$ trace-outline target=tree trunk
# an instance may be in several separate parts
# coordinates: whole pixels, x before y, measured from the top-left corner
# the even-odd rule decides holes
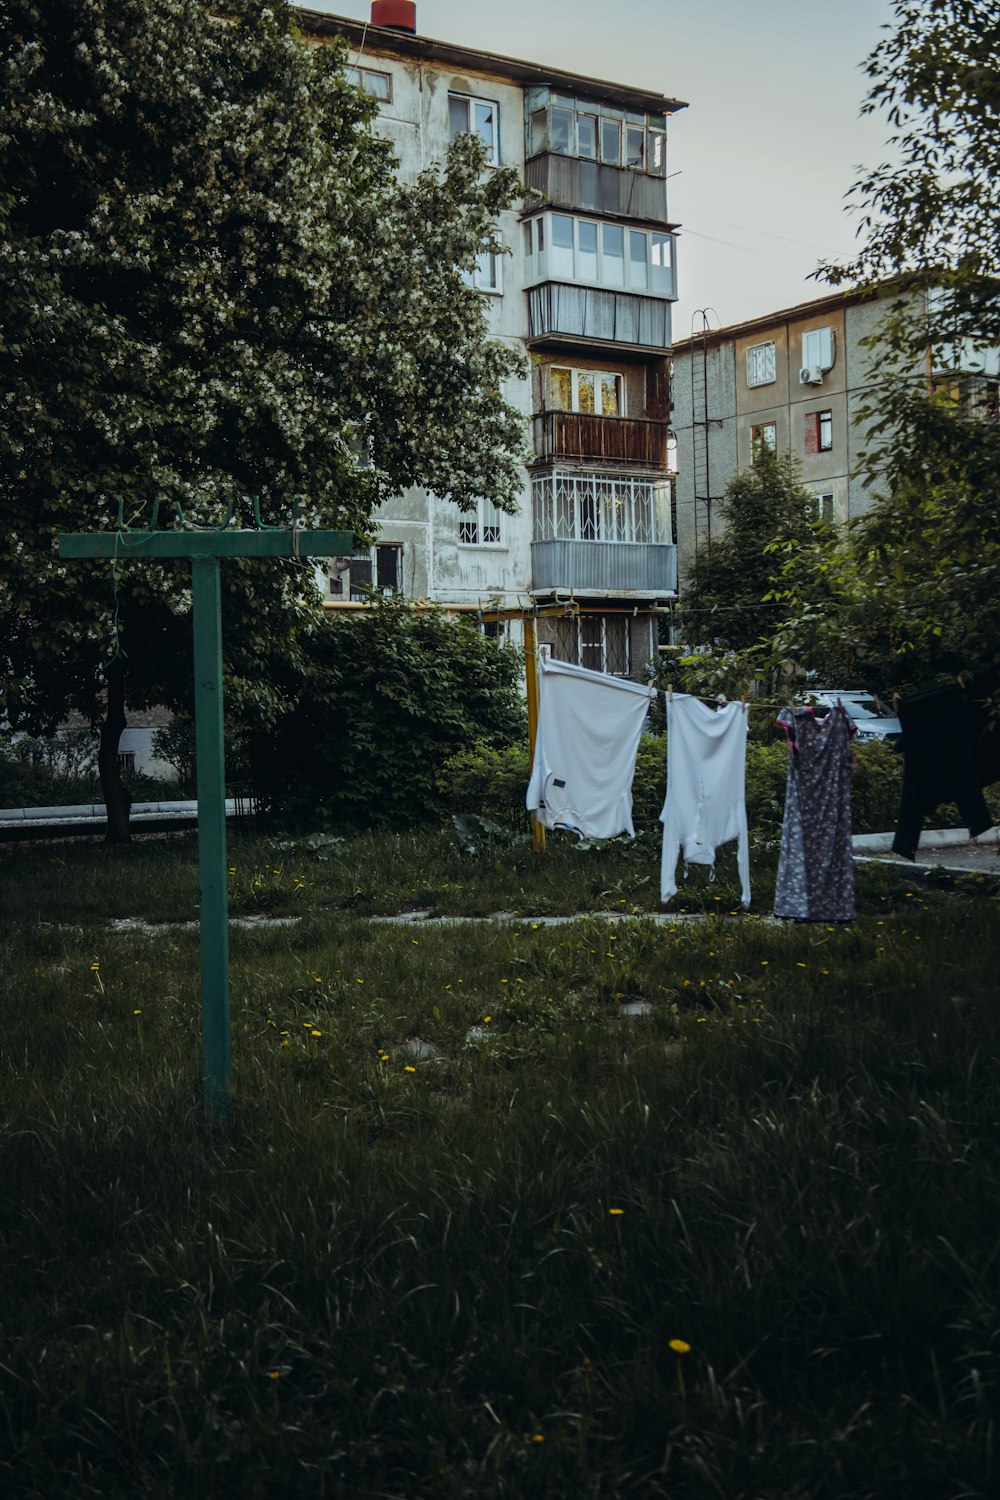
[[[118,751],[121,735],[126,726],[125,705],[125,671],[121,660],[114,660],[106,670],[107,692],[107,710],[105,720],[101,726],[98,765],[101,787],[107,811],[108,828],[106,842],[110,844],[124,844],[130,842],[129,820],[132,796],[122,781],[119,768]]]

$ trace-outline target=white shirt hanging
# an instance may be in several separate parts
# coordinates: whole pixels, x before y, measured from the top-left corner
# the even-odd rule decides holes
[[[730,703],[714,710],[689,695],[671,694],[667,702],[667,791],[661,818],[664,827],[661,872],[661,901],[669,901],[676,893],[676,863],[682,851],[686,862],[714,866],[716,848],[734,838],[738,839],[738,863],[744,908],[750,905],[748,834],[745,800],[745,771],[748,715],[742,703]]]
[[[640,735],[655,690],[650,687],[542,656],[539,680],[539,717],[532,771],[525,804],[546,828],[567,827],[588,838],[607,839],[624,832],[634,836],[631,792]]]

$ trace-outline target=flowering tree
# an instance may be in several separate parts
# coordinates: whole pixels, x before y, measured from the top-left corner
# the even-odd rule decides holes
[[[269,522],[301,521],[369,533],[378,501],[405,484],[424,484],[465,509],[485,494],[510,511],[520,486],[521,418],[498,394],[518,357],[487,338],[481,300],[462,280],[518,186],[510,171],[482,172],[482,154],[470,137],[457,142],[443,168],[400,186],[390,148],[369,129],[374,106],[346,78],[340,45],[304,46],[285,0],[231,0],[211,11],[201,0],[3,0],[0,4],[0,508],[0,655],[4,712],[11,725],[44,732],[74,707],[102,726],[101,766],[114,834],[127,838],[127,813],[115,764],[125,705],[185,704],[190,695],[190,599],[185,568],[137,563],[59,563],[57,533],[148,526],[155,513],[160,525],[249,520],[254,499]],[[292,562],[233,563],[223,573],[227,683],[232,702],[267,721],[280,707],[267,686],[269,655],[294,652],[314,594],[311,570]]]
[[[957,375],[989,364],[1000,346],[1000,299],[996,277],[1000,256],[1000,0],[894,0],[895,20],[865,63],[871,86],[863,112],[885,112],[894,156],[861,176],[850,196],[862,213],[862,241],[855,259],[821,272],[831,282],[861,285],[887,293],[885,321],[870,343],[879,363],[875,400],[858,414],[866,429],[866,478],[877,500],[846,536],[789,553],[781,593],[788,614],[774,649],[816,665],[831,658],[848,661],[847,671],[872,675],[878,688],[908,687],[935,676],[978,670],[1000,662],[1000,540],[997,530],[1000,435],[996,381]],[[820,611],[811,603],[819,594],[831,604]],[[887,367],[904,373],[887,379]]]

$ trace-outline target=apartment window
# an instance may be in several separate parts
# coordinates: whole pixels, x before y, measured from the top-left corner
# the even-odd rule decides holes
[[[834,520],[834,496],[832,492],[818,492],[813,495],[811,511],[813,519],[832,524]]]
[[[509,638],[509,621],[502,619],[484,619],[481,623],[482,634],[488,639],[503,641]]]
[[[640,125],[627,124],[625,130],[626,150],[625,157],[627,166],[636,170],[644,170],[645,164],[646,134],[644,127]]]
[[[597,671],[628,678],[630,674],[630,646],[628,617],[621,615],[599,614],[584,614],[577,617],[557,619],[553,652],[556,658]]]
[[[624,414],[623,393],[623,381],[621,375],[603,371],[584,370],[554,366],[550,369],[550,404],[554,409],[578,413],[617,417]]]
[[[833,331],[829,326],[804,332],[802,341],[803,357],[803,367],[818,369],[823,372],[832,368],[834,361],[834,344]]]
[[[772,341],[746,348],[746,373],[747,385],[752,388],[772,383],[776,380],[776,344]]]
[[[766,422],[751,427],[751,458],[754,463],[764,449],[774,453],[777,447],[775,422]]]
[[[470,511],[460,517],[458,539],[460,544],[482,546],[502,546],[501,513],[492,501],[481,497],[474,512]]]
[[[554,213],[536,218],[537,236],[533,256],[529,235],[524,236],[529,263],[526,269],[529,280],[545,279],[594,283],[610,287],[670,296],[673,288],[672,241],[668,234],[626,228],[620,224]],[[549,225],[547,255],[545,251],[545,220]]]
[[[362,67],[352,67],[347,69],[347,78],[366,94],[382,103],[392,102],[392,83],[391,74]]]
[[[540,87],[527,90],[525,102],[526,155],[530,157],[549,151],[591,162],[628,168],[661,177],[666,173],[666,115],[625,112],[614,106],[576,98]]]
[[[120,777],[132,778],[136,775],[136,751],[126,751],[117,753],[117,764]]]
[[[339,568],[329,577],[329,589],[332,596],[344,596],[346,575],[348,595],[353,602],[360,602],[370,597],[372,590],[386,594],[400,592],[402,588],[402,545],[393,543],[357,548],[350,559],[348,568]]]
[[[488,250],[479,253],[474,270],[463,273],[463,278],[467,285],[479,291],[496,295],[502,295],[502,255]]]
[[[826,410],[804,414],[804,450],[807,455],[831,451],[833,446],[832,410]]]
[[[620,165],[621,159],[621,120],[602,118],[601,123],[601,160],[607,164]]]
[[[459,134],[468,133],[477,135],[486,149],[488,164],[499,165],[499,107],[496,102],[458,94],[450,93],[448,97],[449,105],[449,138],[453,142]]]
[[[579,113],[577,117],[577,155],[582,159],[596,162],[598,154],[598,118],[595,114]]]

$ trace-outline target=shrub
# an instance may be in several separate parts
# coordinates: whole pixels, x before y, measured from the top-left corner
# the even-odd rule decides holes
[[[249,734],[247,746],[258,793],[282,816],[324,828],[415,824],[451,810],[438,785],[440,768],[450,758],[477,745],[496,751],[525,739],[524,710],[519,691],[520,661],[514,649],[483,637],[472,620],[449,617],[437,609],[419,612],[398,601],[385,601],[363,611],[323,616],[304,645],[305,677],[292,687],[293,705],[273,731]]]

